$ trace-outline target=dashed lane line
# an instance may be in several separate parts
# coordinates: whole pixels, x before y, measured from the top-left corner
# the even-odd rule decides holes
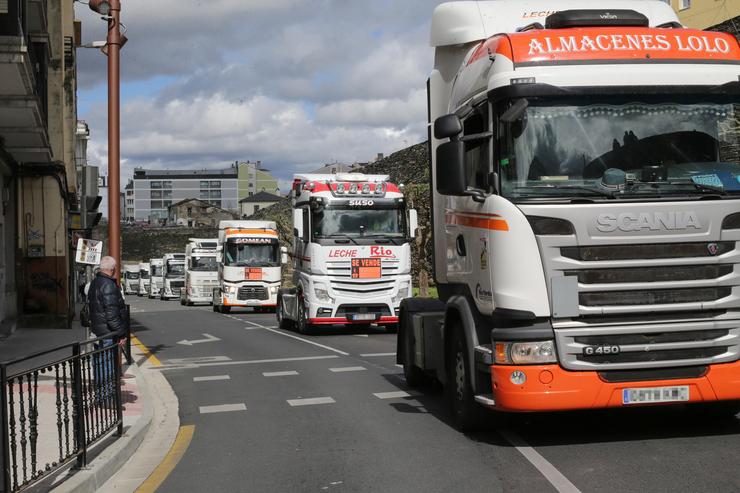
[[[246,411],[246,405],[242,403],[236,404],[228,404],[205,406],[200,406],[199,410],[201,414],[207,414],[229,412],[242,411]]]
[[[412,395],[404,391],[391,391],[389,392],[374,393],[373,395],[379,399],[392,399],[410,397]]]
[[[340,350],[326,345],[320,344],[310,340],[290,334],[253,322],[244,319],[244,322],[271,332],[277,334],[290,338],[301,341],[305,343],[313,345],[340,354],[344,356],[349,356],[349,353]]]
[[[510,443],[549,481],[558,492],[563,493],[581,493],[579,489],[548,461],[518,435],[516,433],[506,430],[498,430],[499,434]]]
[[[223,366],[236,365],[244,365],[257,364],[274,363],[317,360],[332,359],[336,359],[340,356],[330,355],[326,355],[322,356],[299,357],[291,358],[282,358],[257,360],[239,361],[223,361],[203,363],[188,363],[169,366],[161,366],[157,368],[162,371],[171,370],[193,369],[197,368]]]
[[[395,351],[391,353],[370,353],[360,354],[361,357],[379,357],[396,356],[396,355]]]
[[[193,381],[196,382],[219,381],[226,380],[230,380],[230,376],[228,375],[214,375],[210,376],[207,376],[193,377]]]
[[[364,367],[360,366],[356,366],[352,367],[348,367],[330,368],[329,371],[335,373],[350,372],[360,371],[364,371],[368,370]]]
[[[334,399],[330,397],[319,397],[315,398],[303,398],[287,400],[288,404],[293,407],[312,405],[328,404],[335,403]]]
[[[276,372],[264,372],[261,374],[265,377],[275,377],[286,376],[299,375],[299,372],[295,371],[278,371]]]

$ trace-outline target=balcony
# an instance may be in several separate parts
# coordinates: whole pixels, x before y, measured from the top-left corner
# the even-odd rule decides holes
[[[46,2],[34,0],[9,0],[9,14],[0,14],[0,137],[4,143],[4,147],[18,163],[48,162],[52,159],[48,135],[47,110],[47,70],[49,58],[48,35],[46,31]]]

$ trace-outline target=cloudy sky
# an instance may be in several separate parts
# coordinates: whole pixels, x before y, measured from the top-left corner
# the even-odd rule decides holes
[[[126,183],[134,167],[165,168],[223,168],[237,160],[259,160],[286,184],[295,171],[308,171],[323,163],[367,161],[380,152],[389,153],[425,139],[425,82],[432,65],[433,51],[427,46],[431,13],[438,0],[123,0],[123,19],[129,40],[122,53],[122,184]],[[106,96],[106,59],[98,50],[79,50],[79,117],[91,124],[90,163],[107,167]],[[105,23],[85,6],[77,3],[77,17],[83,21],[83,42],[105,39]]]

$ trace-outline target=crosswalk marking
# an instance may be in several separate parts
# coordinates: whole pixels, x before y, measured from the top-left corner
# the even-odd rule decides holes
[[[286,376],[297,375],[300,373],[296,371],[278,371],[276,372],[264,372],[262,373],[264,377],[273,377]]]
[[[246,411],[246,405],[242,403],[236,404],[228,404],[205,406],[200,406],[199,410],[201,414],[205,414],[227,412],[242,411]]]
[[[209,376],[193,377],[193,381],[196,382],[215,381],[226,380],[230,380],[230,376],[228,375],[212,375],[214,376]]]
[[[404,391],[393,391],[389,392],[374,393],[373,395],[380,399],[390,399],[399,398],[410,397],[410,394]]]
[[[332,372],[337,373],[346,372],[365,371],[366,369],[365,367],[359,366],[355,366],[353,367],[348,367],[332,368],[328,369]]]
[[[315,398],[307,398],[293,399],[287,400],[288,404],[293,407],[302,406],[312,405],[327,404],[335,403],[334,399],[330,397],[319,397]]]

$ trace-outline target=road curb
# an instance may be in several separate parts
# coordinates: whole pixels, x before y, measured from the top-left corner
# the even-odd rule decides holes
[[[144,373],[138,365],[132,364],[126,369],[135,375],[140,397],[143,405],[141,417],[125,432],[123,436],[115,440],[97,455],[94,460],[89,463],[85,469],[75,471],[66,479],[52,490],[55,493],[80,493],[95,492],[107,481],[129,460],[139,447],[150,428],[153,421],[154,413],[150,389]]]

